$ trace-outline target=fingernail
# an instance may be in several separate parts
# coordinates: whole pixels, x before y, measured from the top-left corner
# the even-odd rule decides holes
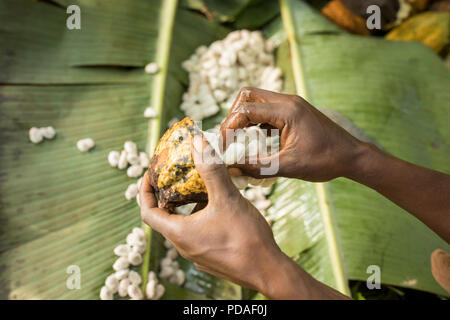
[[[196,152],[200,153],[202,152],[203,144],[203,140],[201,135],[196,135],[195,137],[194,135],[193,145]]]

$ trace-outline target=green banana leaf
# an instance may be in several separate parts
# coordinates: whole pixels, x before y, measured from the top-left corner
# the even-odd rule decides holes
[[[280,11],[279,5],[277,1],[256,0],[250,2],[248,6],[238,15],[232,25],[236,29],[258,29],[264,26],[279,15]]]
[[[127,185],[136,181],[109,167],[106,159],[109,150],[119,150],[126,139],[136,141],[140,149],[153,150],[169,119],[183,116],[178,107],[188,82],[187,74],[181,69],[181,62],[190,56],[198,46],[224,37],[230,30],[213,23],[191,9],[207,10],[232,27],[263,28],[264,34],[280,44],[277,54],[277,64],[285,71],[285,92],[301,94],[317,106],[336,110],[347,117],[369,137],[388,151],[407,160],[448,172],[449,146],[449,130],[446,126],[449,76],[439,59],[421,45],[357,37],[345,34],[301,1],[283,1],[275,8],[272,0],[223,2],[182,0],[122,1],[56,0],[50,1],[0,0],[0,68],[0,239],[0,298],[51,299],[96,299],[114,260],[113,248],[123,241],[132,227],[140,225],[139,209],[135,201],[126,201],[123,195]],[[275,204],[269,212],[277,218],[273,225],[274,234],[282,249],[317,278],[348,294],[347,279],[366,280],[366,267],[373,263],[381,266],[382,282],[441,294],[445,294],[430,276],[429,255],[435,247],[449,247],[419,222],[371,190],[346,180],[317,185],[281,178],[272,196]],[[166,299],[242,298],[240,287],[196,270],[190,262],[180,258],[180,267],[186,271],[187,279],[183,289],[166,283]],[[141,270],[145,286],[147,271],[157,269],[157,261],[165,254],[161,235],[146,228],[150,241]],[[57,139],[34,145],[28,142],[28,129],[33,126],[54,125],[57,131]],[[77,3],[81,8],[82,30],[68,30],[65,26],[66,6]],[[66,287],[67,269],[72,264],[81,268],[81,290],[71,290]],[[91,152],[82,155],[76,148],[76,140],[91,136],[98,144]],[[152,77],[144,73],[143,66],[155,60],[162,70]],[[160,117],[148,121],[141,116],[148,104],[157,109]],[[220,116],[207,120],[207,127],[220,120]],[[258,11],[258,3],[268,10]],[[250,17],[261,14],[256,21]]]
[[[426,47],[415,43],[395,43],[380,39],[350,35],[342,31],[302,1],[280,0],[282,17],[288,40],[289,48],[279,49],[278,60],[286,75],[287,91],[301,95],[317,107],[329,108],[339,112],[350,120],[373,140],[391,154],[412,162],[449,173],[448,161],[450,157],[450,133],[448,124],[450,93],[450,74],[438,57]],[[271,197],[275,204],[269,209],[275,219],[273,230],[277,241],[283,250],[314,276],[344,293],[349,294],[348,279],[366,280],[370,274],[365,273],[369,265],[378,265],[381,269],[381,279],[383,283],[448,295],[432,278],[430,267],[430,254],[436,248],[450,249],[447,244],[419,221],[372,190],[346,179],[339,179],[326,183],[309,183],[296,180],[281,179]]]
[[[96,299],[106,276],[112,272],[113,248],[123,241],[132,227],[141,225],[138,205],[133,201],[125,201],[124,194],[127,185],[136,181],[109,167],[106,156],[110,150],[120,150],[125,140],[134,140],[140,149],[152,150],[162,131],[161,123],[167,123],[178,105],[187,82],[187,76],[180,65],[199,46],[224,37],[228,30],[213,24],[196,13],[177,7],[177,1],[63,1],[1,0],[0,5],[0,36],[3,42],[0,48],[0,63],[2,70],[0,77],[1,128],[0,189],[1,226],[0,269],[0,298],[22,299]],[[165,299],[240,298],[240,287],[196,270],[187,261],[180,261],[187,274],[185,288],[167,285]],[[28,142],[28,128],[53,125],[57,131],[57,139],[34,145]],[[66,6],[77,3],[81,9],[81,30],[67,30],[66,25]],[[81,289],[69,290],[65,284],[70,275],[66,271],[71,264],[79,266],[81,273]],[[97,146],[87,154],[81,153],[76,149],[76,140],[92,136]],[[156,121],[147,121],[143,116],[144,109],[150,104],[162,114]],[[144,65],[156,60],[162,69],[156,76],[144,74]],[[146,252],[146,261],[142,266],[144,281],[150,268],[149,260],[152,244]],[[148,139],[148,133],[154,133],[153,139]]]
[[[259,0],[229,0],[225,1],[221,0],[181,0],[181,6],[192,9],[198,10],[205,14],[208,18],[212,20],[216,20],[220,22],[230,22],[236,19],[237,16],[241,14],[246,7],[250,4]]]

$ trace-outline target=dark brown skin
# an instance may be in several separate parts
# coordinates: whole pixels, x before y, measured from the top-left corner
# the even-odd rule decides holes
[[[222,127],[222,132],[261,123],[281,129],[280,170],[276,176],[292,177],[315,182],[326,181],[339,177],[346,177],[373,188],[421,220],[448,242],[450,237],[450,176],[414,165],[388,155],[371,144],[363,143],[352,136],[300,97],[275,93],[259,89],[244,88],[240,94]],[[263,217],[253,205],[242,197],[231,181],[229,173],[222,164],[212,163],[214,156],[208,143],[198,136],[193,142],[193,156],[195,165],[207,188],[209,201],[206,206],[190,216],[172,215],[165,210],[158,208],[154,192],[149,183],[143,183],[140,192],[142,220],[171,241],[182,256],[194,262],[196,268],[246,287],[255,289],[272,299],[343,299],[347,297],[314,279],[282,252],[274,241],[272,231]],[[258,177],[260,165],[243,164],[233,170],[233,175],[241,173]]]

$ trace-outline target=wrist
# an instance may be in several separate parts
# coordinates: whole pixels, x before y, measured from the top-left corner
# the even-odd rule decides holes
[[[375,165],[379,162],[379,158],[382,154],[381,152],[374,144],[365,142],[361,142],[356,147],[349,166],[344,175],[344,177],[348,178],[357,182],[362,183],[369,177],[375,174]]]
[[[260,261],[258,271],[254,273],[255,277],[253,284],[254,288],[261,293],[267,297],[271,291],[272,284],[275,279],[277,274],[279,271],[277,267],[284,261],[284,255],[277,245],[277,247],[266,250],[264,256]]]
[[[298,300],[337,299],[348,299],[348,297],[320,282],[315,279],[305,271],[296,263],[278,248],[278,252],[265,263],[261,268],[265,270],[261,275],[259,281],[259,285],[256,286],[257,290],[270,299]]]
[[[311,277],[297,265],[294,261],[279,250],[279,252],[269,260],[267,262],[264,267],[264,272],[257,287],[259,292],[260,292],[269,299],[311,299],[310,290],[314,285],[310,282]]]

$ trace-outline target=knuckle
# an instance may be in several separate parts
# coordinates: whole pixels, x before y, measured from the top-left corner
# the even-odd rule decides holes
[[[254,88],[249,86],[245,86],[240,89],[240,94],[246,94],[250,92],[250,93],[254,91]]]
[[[301,97],[297,95],[290,95],[292,101],[296,103],[294,104],[300,104],[300,105],[304,103],[305,100]]]
[[[236,120],[234,121],[241,119],[248,109],[249,105],[249,102],[245,101],[242,101],[237,107],[235,111],[233,120]]]
[[[243,117],[245,117],[245,114],[249,113],[253,111],[254,107],[253,103],[249,102],[245,102],[241,104],[240,115]]]
[[[303,105],[297,100],[302,98],[298,97],[299,96],[293,96],[296,97],[288,103],[287,106],[288,106],[287,111],[289,117],[296,117],[302,114],[303,112]]]
[[[301,107],[302,103],[300,99],[302,99],[298,96],[292,96],[292,99],[290,100],[288,105],[293,109],[297,109]]]
[[[256,91],[254,87],[246,86],[244,87],[242,87],[239,93],[239,96],[242,101],[252,101],[255,99]]]

